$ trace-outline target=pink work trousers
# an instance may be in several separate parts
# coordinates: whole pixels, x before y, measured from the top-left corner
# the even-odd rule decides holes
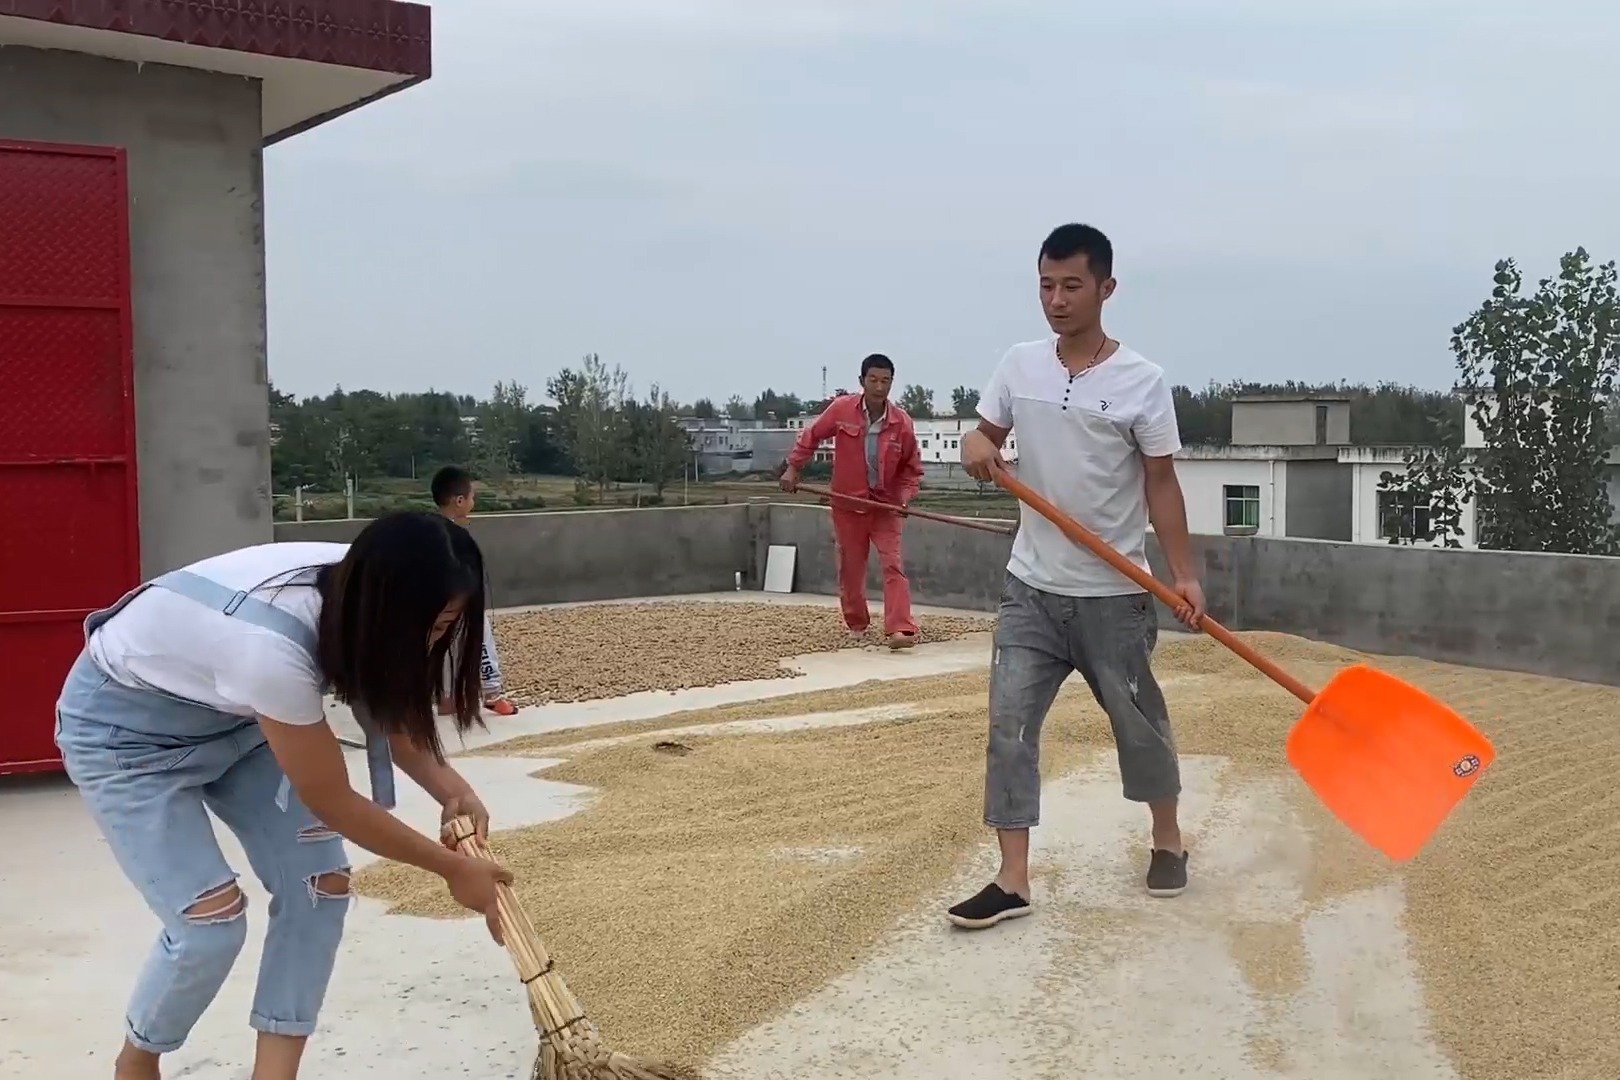
[[[870,616],[866,593],[867,566],[869,547],[876,547],[883,580],[884,634],[917,633],[918,628],[912,617],[909,584],[902,566],[901,535],[902,519],[899,514],[887,512],[856,512],[834,508],[831,513],[836,543],[840,605],[846,625],[853,631],[863,631],[869,626]]]

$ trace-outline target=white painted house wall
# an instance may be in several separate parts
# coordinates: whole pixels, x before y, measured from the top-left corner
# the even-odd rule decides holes
[[[1218,448],[1228,452],[1216,455],[1213,448],[1194,447],[1185,450],[1177,457],[1176,468],[1186,502],[1189,530],[1195,534],[1223,534],[1227,527],[1226,504],[1228,493],[1243,499],[1252,493],[1259,498],[1258,526],[1255,536],[1286,536],[1286,462],[1273,455],[1262,458],[1254,455],[1271,448]]]
[[[1347,446],[1339,449],[1339,461],[1350,464],[1353,471],[1352,488],[1352,542],[1367,543],[1388,543],[1384,533],[1379,489],[1384,471],[1401,476],[1407,471],[1404,461],[1407,447]],[[1458,539],[1463,547],[1476,547],[1474,509],[1471,501],[1463,507],[1462,532]],[[1420,541],[1417,546],[1442,547],[1440,540],[1424,542]]]

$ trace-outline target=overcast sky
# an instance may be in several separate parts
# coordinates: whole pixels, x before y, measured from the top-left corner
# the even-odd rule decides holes
[[[1034,252],[1050,227],[1073,219],[1098,225],[1114,239],[1119,287],[1106,326],[1187,385],[1227,379],[1396,380],[1443,388],[1453,381],[1448,330],[1488,294],[1493,260],[1512,254],[1537,277],[1581,243],[1602,259],[1620,256],[1620,10],[1591,0],[1146,0],[1106,4],[1032,0],[459,0],[434,4],[434,76],[429,82],[270,149],[266,164],[271,378],[287,391],[448,389],[485,395],[496,380],[519,380],[540,397],[547,376],[589,351],[686,401],[775,388],[814,396],[825,364],[831,386],[848,385],[866,352],[890,353],[900,383],[923,382],[945,406],[952,385],[980,386],[1008,344],[1042,335]]]

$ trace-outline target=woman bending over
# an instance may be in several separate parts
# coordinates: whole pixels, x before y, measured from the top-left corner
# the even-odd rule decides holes
[[[444,756],[434,714],[437,698],[450,700],[459,732],[478,724],[484,599],[482,554],[468,532],[434,514],[396,513],[372,521],[352,544],[270,543],[225,553],[153,579],[86,620],[86,643],[59,696],[56,739],[66,766],[120,866],[163,925],[129,1000],[115,1080],[154,1080],[161,1055],[180,1047],[222,986],[246,938],[246,898],[217,844],[208,809],[234,833],[271,898],[250,1026],[258,1032],[252,1080],[294,1079],[330,980],[349,902],[349,864],[343,837],[376,854],[437,873],[459,904],[485,914],[494,933],[496,884],[511,878],[495,865],[463,855],[393,818],[395,765],[437,800],[448,817],[466,813],[487,833],[488,812]],[[341,746],[324,718],[326,693],[349,705],[366,736],[371,798],[352,790]]]

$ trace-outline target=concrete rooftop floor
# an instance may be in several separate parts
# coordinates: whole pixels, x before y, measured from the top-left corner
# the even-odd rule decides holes
[[[1112,760],[1105,757],[1047,787],[1045,824],[1035,835],[1035,864],[1047,870],[1035,917],[975,935],[951,930],[937,910],[982,883],[995,866],[991,834],[962,877],[851,972],[723,1050],[711,1066],[712,1080],[984,1080],[1009,1076],[1045,1077],[1348,1080],[1451,1078],[1457,1075],[1428,1036],[1421,989],[1402,925],[1404,899],[1398,885],[1369,890],[1307,914],[1304,903],[1311,840],[1284,795],[1291,777],[1241,777],[1218,757],[1185,758],[1184,823],[1199,836],[1189,893],[1174,901],[1150,901],[1140,887],[1146,832],[1143,812],[1120,799]],[[0,885],[7,917],[0,924],[0,1075],[59,1080],[110,1075],[126,996],[157,926],[112,862],[72,787],[59,777],[0,782],[0,813],[9,834]],[[357,899],[321,1025],[307,1056],[306,1075],[505,1080],[528,1075],[537,1039],[507,958],[477,922],[386,916],[381,902]],[[522,735],[894,678],[980,669],[988,663],[987,634],[902,652],[851,650],[793,660],[804,676],[526,709],[468,740],[470,748]],[[245,1028],[266,899],[250,872],[243,875],[257,927],[229,982],[184,1049],[168,1057],[165,1076],[248,1080],[252,1034]],[[475,757],[457,763],[486,799],[498,829],[566,817],[584,805],[584,789],[531,777],[542,759]],[[1224,927],[1302,921],[1307,952],[1304,975],[1284,999],[1258,996],[1232,953]],[[425,831],[436,828],[438,807],[404,781],[399,814]],[[749,593],[672,599],[828,603],[820,598]],[[770,720],[772,728],[876,719],[855,713]],[[247,864],[229,831],[218,830],[227,858],[245,872]],[[356,732],[340,707],[331,717],[340,731]],[[363,759],[351,752],[351,773],[363,784]],[[350,846],[357,868],[373,857]]]

